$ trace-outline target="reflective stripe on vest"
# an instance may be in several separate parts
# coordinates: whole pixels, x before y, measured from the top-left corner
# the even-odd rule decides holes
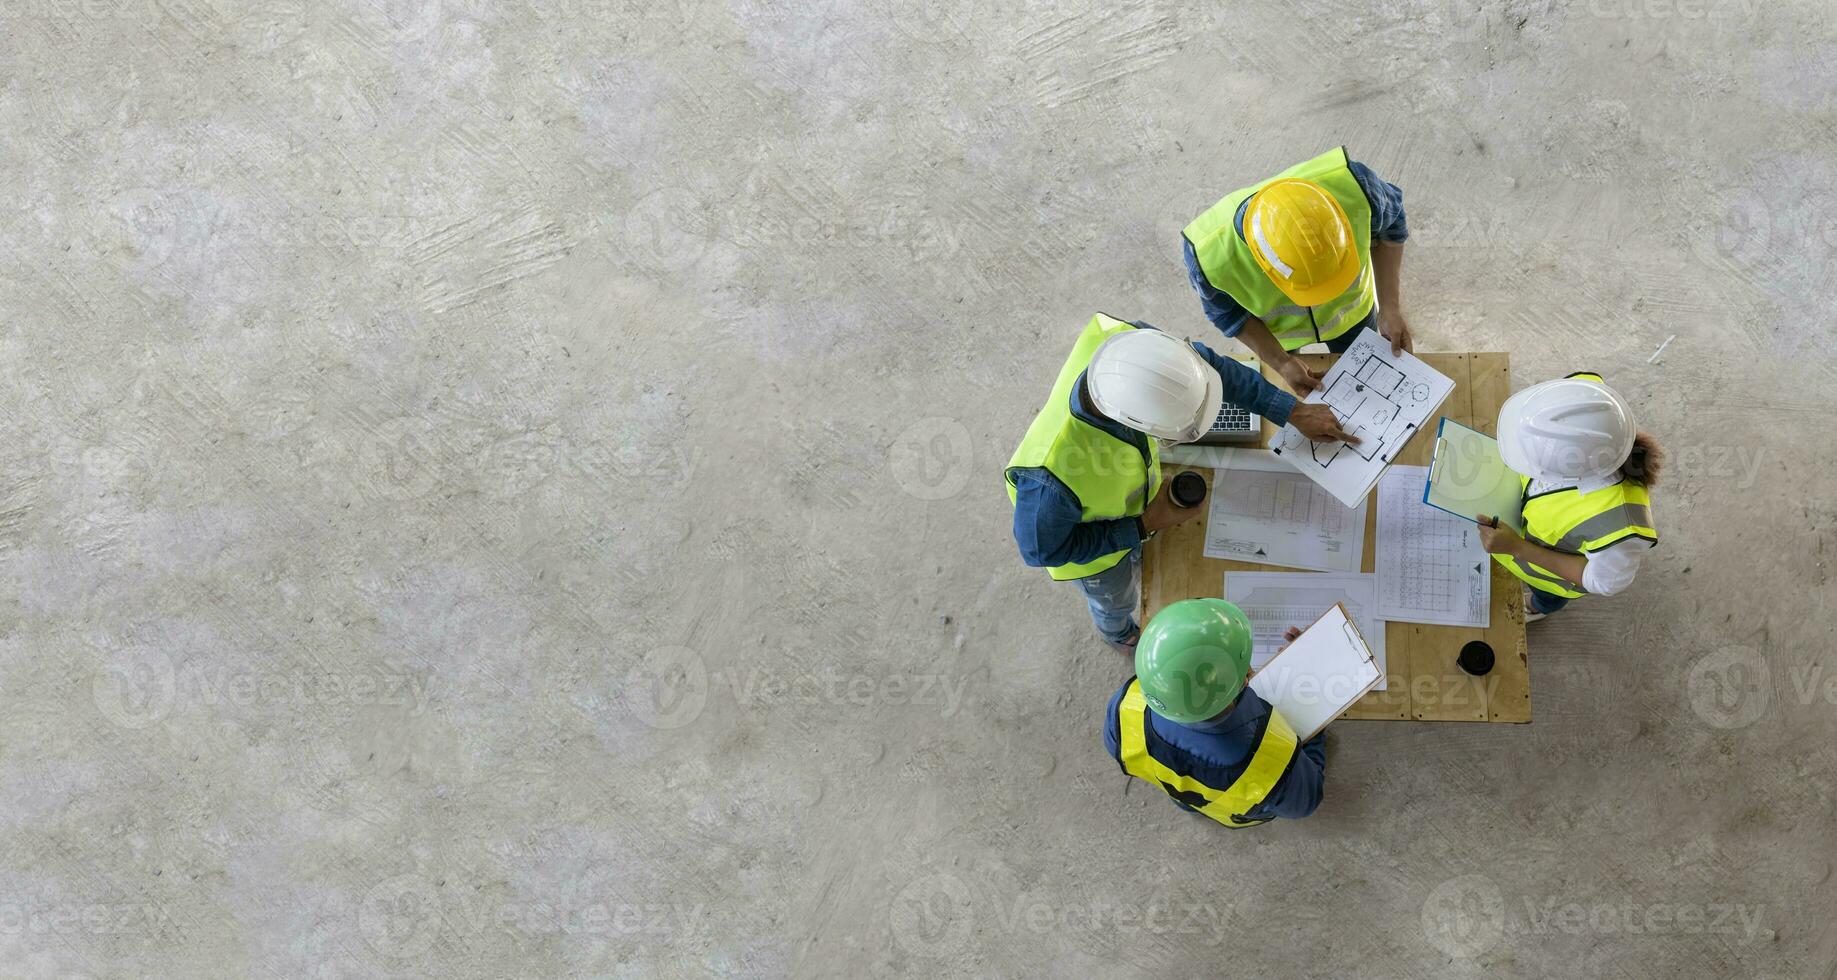
[[[1576,598],[1585,594],[1585,590],[1550,571],[1532,563],[1521,561],[1515,557],[1497,554],[1493,556],[1510,571],[1533,588],[1549,593],[1567,598]]]
[[[1584,495],[1574,486],[1527,498],[1522,510],[1527,539],[1561,553],[1583,555],[1597,551],[1630,537],[1640,537],[1656,543],[1659,534],[1652,523],[1648,490],[1636,481],[1624,479],[1620,482]],[[1571,599],[1586,594],[1579,584],[1569,582],[1544,567],[1505,556],[1495,556],[1501,563],[1532,587]],[[1527,488],[1530,479],[1521,477]]]
[[[1118,728],[1120,739],[1120,761],[1127,774],[1162,787],[1170,796],[1202,799],[1207,802],[1195,809],[1224,825],[1235,828],[1254,826],[1267,821],[1242,819],[1244,814],[1268,797],[1286,772],[1299,744],[1295,732],[1272,705],[1266,729],[1248,765],[1234,783],[1223,791],[1176,772],[1152,756],[1147,747],[1147,727],[1151,720],[1138,680],[1132,678],[1118,707]]]
[[[1103,341],[1122,331],[1136,329],[1130,324],[1099,313],[1085,327],[1059,374],[1045,407],[1035,418],[1003,471],[1011,504],[1018,498],[1012,472],[1016,468],[1045,468],[1080,500],[1082,523],[1141,515],[1161,483],[1158,441],[1144,435],[1145,451],[1077,418],[1071,411],[1072,389]],[[1049,567],[1049,574],[1056,580],[1082,579],[1111,568],[1130,553],[1126,548],[1089,561]]]
[[[1582,554],[1596,550],[1642,529],[1649,529],[1652,525],[1650,508],[1646,504],[1620,504],[1585,520],[1567,532],[1551,547],[1556,550],[1574,554]]]
[[[1183,231],[1207,280],[1265,323],[1286,350],[1295,350],[1310,343],[1334,339],[1360,323],[1376,306],[1375,279],[1370,257],[1371,204],[1350,170],[1345,149],[1341,146],[1256,184],[1233,192],[1191,222]],[[1286,178],[1308,179],[1322,187],[1338,202],[1352,225],[1362,267],[1358,278],[1340,297],[1312,309],[1297,305],[1265,274],[1237,227],[1237,211],[1242,202],[1269,183]]]

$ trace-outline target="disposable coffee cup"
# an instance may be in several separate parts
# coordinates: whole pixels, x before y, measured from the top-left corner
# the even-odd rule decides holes
[[[1204,479],[1199,474],[1189,471],[1185,471],[1176,475],[1173,479],[1170,491],[1170,496],[1173,503],[1182,508],[1193,508],[1205,500],[1207,489]]]
[[[1490,645],[1482,641],[1473,641],[1464,645],[1457,657],[1457,666],[1466,673],[1475,676],[1482,676],[1490,672],[1495,664],[1495,654]]]

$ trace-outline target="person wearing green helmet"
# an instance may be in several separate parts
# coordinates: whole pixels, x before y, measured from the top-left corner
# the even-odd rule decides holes
[[[1246,687],[1253,643],[1250,622],[1238,607],[1221,599],[1189,599],[1168,605],[1144,627],[1135,653],[1136,674],[1109,699],[1104,737],[1107,750],[1126,774],[1159,786],[1181,807],[1235,828],[1254,826],[1274,818],[1305,818],[1318,807],[1324,788],[1325,732],[1299,746],[1293,729],[1260,695]],[[1300,632],[1291,628],[1285,638],[1292,641]]]

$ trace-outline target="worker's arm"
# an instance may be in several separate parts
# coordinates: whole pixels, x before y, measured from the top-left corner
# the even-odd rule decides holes
[[[1319,386],[1321,377],[1309,368],[1298,358],[1286,350],[1258,317],[1246,314],[1246,319],[1236,337],[1248,347],[1264,362],[1272,366],[1296,394],[1304,396]]]
[[[1107,706],[1103,737],[1106,753],[1120,765],[1120,732],[1118,714],[1118,706],[1128,687],[1126,683],[1114,693]]]
[[[1492,527],[1483,521],[1479,528],[1482,546],[1488,553],[1505,555],[1537,565],[1554,573],[1580,588],[1583,584],[1589,559],[1585,556],[1563,553],[1527,540],[1494,517]]]
[[[1219,373],[1223,386],[1223,398],[1226,403],[1236,405],[1279,426],[1286,424],[1298,401],[1294,396],[1279,389],[1243,363],[1218,353],[1203,344],[1194,342],[1190,345]]]
[[[1329,407],[1319,404],[1300,404],[1294,396],[1280,390],[1263,378],[1260,373],[1227,356],[1221,355],[1201,343],[1191,342],[1191,346],[1217,371],[1221,379],[1223,400],[1269,420],[1279,426],[1290,423],[1310,439],[1316,441],[1343,441],[1355,445],[1360,441],[1345,431]],[[1137,320],[1133,325],[1142,329],[1159,329]],[[1248,320],[1267,333],[1258,320],[1253,317]]]
[[[1631,537],[1588,554],[1582,584],[1587,593],[1599,595],[1616,595],[1631,585],[1638,572],[1644,553],[1651,548],[1651,542],[1643,538]]]
[[[1082,507],[1076,496],[1059,480],[1044,468],[1018,468],[1012,471],[1017,491],[1013,524],[1013,533],[1023,559],[1028,566],[1044,567],[1087,562],[1107,554],[1136,547],[1142,540],[1142,526],[1135,517],[1082,522]]]
[[[1381,334],[1393,344],[1393,352],[1413,349],[1413,339],[1401,299],[1400,283],[1404,243],[1409,236],[1401,189],[1378,177],[1366,165],[1350,160],[1349,168],[1371,205],[1371,251],[1379,310],[1378,327]]]
[[[1380,334],[1392,343],[1394,354],[1407,350],[1413,350],[1413,339],[1400,297],[1400,273],[1404,247],[1402,243],[1376,243],[1372,249],[1372,254],[1378,299],[1378,326]]]
[[[1220,355],[1201,344],[1193,343],[1193,347],[1219,372],[1224,386],[1224,400],[1270,420],[1277,425],[1292,423],[1296,429],[1313,441],[1342,441],[1355,445],[1360,441],[1345,431],[1330,407],[1317,403],[1299,403],[1295,397],[1276,388],[1255,371],[1231,358]]]

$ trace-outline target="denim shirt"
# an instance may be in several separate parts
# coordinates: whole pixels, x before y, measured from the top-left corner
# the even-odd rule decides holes
[[[1107,554],[1135,547],[1143,540],[1136,517],[1084,522],[1082,503],[1066,485],[1043,467],[1018,467],[1010,472],[1017,488],[1012,531],[1025,564],[1040,567],[1087,562]],[[1218,371],[1223,382],[1224,400],[1279,425],[1285,424],[1296,401],[1294,396],[1275,387],[1256,371],[1195,342],[1191,346]],[[1145,452],[1147,436],[1113,421],[1087,413],[1080,397],[1084,380],[1082,373],[1070,393],[1070,410],[1076,418]],[[1156,329],[1137,321],[1137,328]]]
[[[1378,177],[1362,163],[1349,160],[1349,168],[1371,204],[1371,242],[1404,242],[1409,237],[1401,190]],[[1251,314],[1226,293],[1211,284],[1200,268],[1193,244],[1182,235],[1182,242],[1189,279],[1201,298],[1205,317],[1228,337],[1235,337],[1242,329]],[[1238,206],[1234,222],[1239,238],[1243,237],[1243,221],[1249,197]]]

